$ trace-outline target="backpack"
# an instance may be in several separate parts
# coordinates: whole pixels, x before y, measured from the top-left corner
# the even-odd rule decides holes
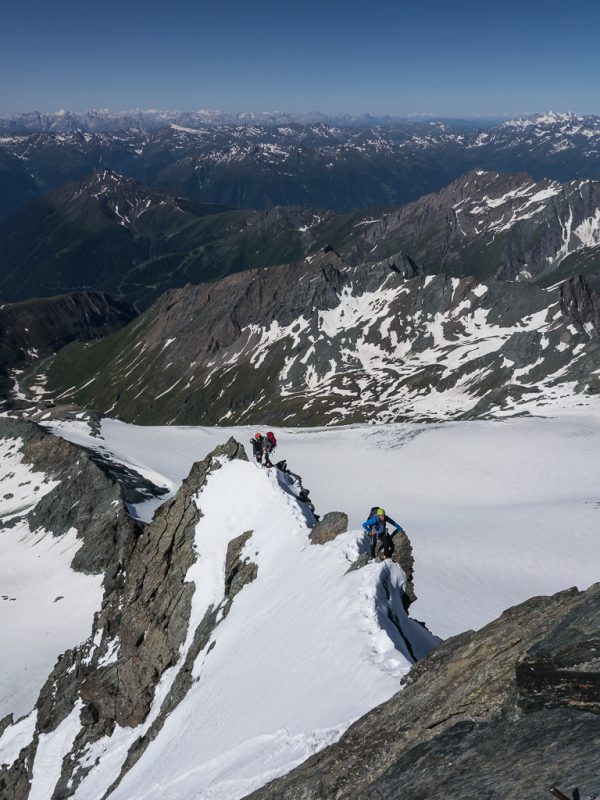
[[[271,431],[267,432],[266,437],[273,449],[277,446],[277,443],[275,435]]]

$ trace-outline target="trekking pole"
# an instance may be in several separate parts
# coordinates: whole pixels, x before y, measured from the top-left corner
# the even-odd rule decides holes
[[[552,785],[553,786],[549,787],[549,792],[558,800],[569,800],[569,798],[559,790],[556,786]]]

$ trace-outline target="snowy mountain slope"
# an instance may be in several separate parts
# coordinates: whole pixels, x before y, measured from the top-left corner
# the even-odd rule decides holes
[[[275,428],[279,443],[275,457],[287,459],[290,468],[303,474],[318,510],[336,508],[348,512],[350,530],[359,530],[371,506],[379,503],[408,531],[414,550],[416,600],[410,612],[444,638],[488,624],[506,608],[535,594],[550,594],[573,585],[585,588],[596,580],[600,569],[598,541],[600,463],[597,456],[600,443],[600,417],[597,403],[590,409],[545,412],[545,418],[436,424],[359,425],[336,428]],[[62,435],[85,447],[106,449],[114,459],[158,477],[175,492],[195,459],[231,434],[246,442],[257,428],[139,427],[104,418],[99,437],[92,436],[84,419],[46,422]],[[136,508],[143,517],[156,506],[154,500]]]
[[[343,534],[327,546],[312,546],[307,538],[313,514],[296,497],[300,487],[281,473],[267,472],[248,462],[239,446],[232,440],[194,467],[173,500],[161,508],[153,523],[128,541],[104,580],[105,595],[88,641],[61,656],[38,701],[35,734],[29,721],[7,726],[0,738],[0,751],[7,762],[0,774],[0,786],[11,798],[94,797],[147,796],[161,783],[163,795],[181,798],[201,795],[232,800],[280,774],[339,736],[352,720],[397,690],[399,678],[438,641],[406,615],[402,601],[404,574],[397,564],[377,564],[345,574],[357,551],[356,534]]]
[[[266,270],[248,271],[214,283],[172,291],[128,327],[94,345],[66,347],[54,360],[47,371],[48,397],[145,423],[249,423],[266,419],[289,424],[337,424],[344,422],[444,419],[518,412],[523,404],[550,405],[581,402],[581,395],[598,391],[600,302],[582,281],[570,281],[546,291],[526,283],[485,283],[439,275],[406,280],[394,265],[384,262],[350,267],[332,251],[324,252],[297,264]]]
[[[528,280],[552,274],[569,255],[594,250],[600,242],[600,183],[588,179],[563,183],[547,180],[536,181],[526,174],[506,174],[476,169],[459,178],[440,191],[394,210],[385,210],[375,215],[357,214],[345,230],[331,237],[331,243],[354,264],[389,257],[400,251],[405,252],[428,273],[444,272],[453,275],[502,280]],[[563,278],[576,274],[574,264],[573,271]]]
[[[85,575],[72,569],[71,564],[82,543],[75,528],[70,528],[61,537],[55,537],[52,531],[35,525],[32,519],[27,517],[36,507],[40,500],[57,486],[58,482],[28,463],[25,441],[16,434],[0,438],[0,482],[2,497],[0,505],[0,625],[2,644],[0,651],[0,721],[12,713],[15,720],[29,714],[45,681],[57,658],[64,650],[86,639],[102,596],[100,575]]]
[[[251,794],[246,800],[355,800],[423,798],[434,800],[463,797],[496,800],[508,796],[537,800],[548,794],[548,786],[578,797],[595,800],[600,790],[597,755],[600,744],[600,664],[595,657],[600,616],[600,583],[581,593],[572,588],[550,597],[535,597],[510,609],[483,629],[447,641],[409,674],[404,690],[357,722],[340,741],[316,755],[288,775]],[[377,758],[365,759],[365,751],[377,753]]]

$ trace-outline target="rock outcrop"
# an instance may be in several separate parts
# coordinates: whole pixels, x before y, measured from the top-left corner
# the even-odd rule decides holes
[[[86,451],[71,444],[60,438],[49,435],[34,423],[4,417],[0,422],[0,437],[20,442],[24,461],[38,473],[45,474],[44,482],[57,482],[31,509],[23,509],[31,530],[45,529],[58,538],[74,527],[82,543],[71,564],[72,568],[79,571],[104,574],[103,586],[106,599],[120,591],[123,576],[122,565],[127,561],[142,529],[128,514],[118,485],[92,462]],[[40,694],[36,705],[38,718],[33,739],[22,750],[19,758],[10,767],[0,767],[0,800],[26,800],[29,794],[32,771],[40,734],[53,730],[68,716],[77,701],[81,671],[76,671],[76,665],[83,657],[83,652],[68,651],[60,658]],[[15,525],[19,514],[10,516],[7,525]],[[92,717],[96,710],[91,706],[87,711]]]
[[[40,735],[54,731],[79,706],[81,727],[63,767],[54,797],[70,797],[92,766],[81,755],[103,736],[112,734],[116,726],[135,727],[147,719],[158,682],[167,669],[176,665],[188,631],[193,584],[184,579],[194,559],[194,531],[201,514],[193,499],[212,472],[230,459],[247,459],[243,447],[232,439],[215,449],[204,461],[196,463],[174,498],[159,508],[151,524],[144,526],[128,517],[119,485],[78,448],[27,423],[3,419],[5,434],[25,438],[27,458],[39,469],[61,481],[31,512],[31,521],[58,533],[68,528],[82,526],[84,540],[73,565],[77,569],[104,571],[104,598],[88,641],[61,656],[36,701],[37,721],[34,737],[11,767],[0,769],[0,799],[23,800],[28,796],[34,761]],[[131,745],[121,775],[131,767],[160,730],[169,712],[178,704],[191,685],[191,671],[196,655],[205,645],[221,614],[225,616],[236,593],[256,576],[256,566],[239,554],[251,531],[230,544],[227,558],[225,599],[219,608],[210,608],[196,630],[189,649],[152,725]]]
[[[600,669],[598,629],[600,618],[600,583],[583,592],[571,589],[550,597],[536,597],[503,613],[501,617],[476,633],[468,632],[448,640],[410,670],[403,690],[354,724],[339,742],[318,753],[292,772],[249,796],[253,800],[403,800],[410,797],[443,800],[456,797],[496,800],[511,796],[532,800],[545,796],[552,783],[569,791],[578,789],[582,798],[600,791],[597,757],[600,740]]]
[[[334,539],[339,535],[347,531],[348,527],[348,516],[343,512],[328,512],[317,523],[311,532],[309,538],[312,544],[324,544]]]

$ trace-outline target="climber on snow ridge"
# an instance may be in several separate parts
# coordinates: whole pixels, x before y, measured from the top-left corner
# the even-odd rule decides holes
[[[394,533],[399,532],[404,533],[404,529],[390,517],[385,514],[385,510],[380,507],[373,507],[367,520],[362,523],[362,527],[370,538],[370,556],[373,560],[378,553],[388,558],[393,552],[393,544],[392,535],[387,530],[387,522],[395,528]]]

